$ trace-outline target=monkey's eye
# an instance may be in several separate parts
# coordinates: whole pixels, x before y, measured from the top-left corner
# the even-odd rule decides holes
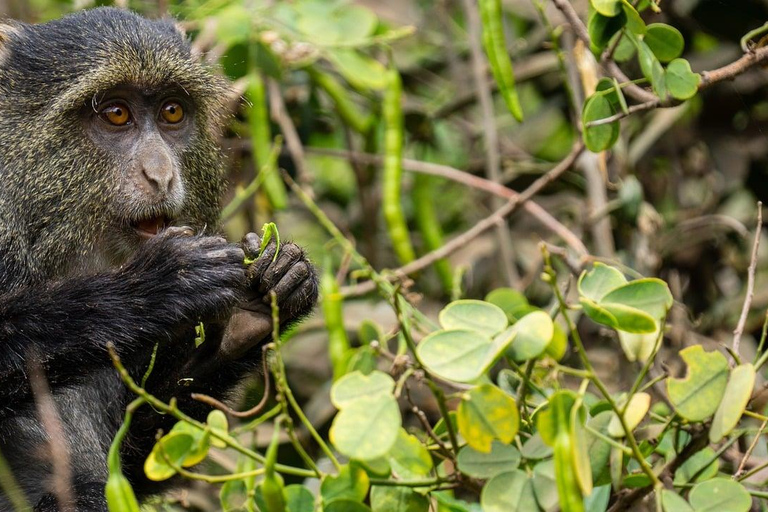
[[[172,124],[176,124],[180,122],[184,119],[184,111],[182,106],[178,102],[172,101],[167,101],[163,106],[160,113],[163,120],[167,123]]]
[[[103,108],[99,113],[102,118],[109,123],[116,126],[123,126],[127,124],[131,121],[131,115],[127,106],[122,103],[114,103]]]

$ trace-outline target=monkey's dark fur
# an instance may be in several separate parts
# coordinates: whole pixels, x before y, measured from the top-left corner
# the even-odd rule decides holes
[[[220,157],[215,141],[226,96],[226,84],[194,61],[184,35],[170,21],[150,21],[125,11],[105,8],[85,11],[39,26],[0,21],[0,447],[34,510],[59,510],[58,497],[53,491],[49,435],[38,417],[28,376],[32,359],[43,369],[62,424],[77,510],[105,510],[106,452],[131,397],[112,367],[105,347],[111,342],[134,377],[143,375],[155,344],[159,343],[157,363],[146,387],[164,401],[176,396],[183,411],[203,418],[209,409],[189,397],[192,392],[224,397],[248,371],[257,367],[261,342],[269,336],[272,321],[266,304],[270,290],[276,292],[285,324],[306,315],[318,297],[315,271],[297,246],[285,243],[273,262],[274,244],[247,269],[243,263],[244,255],[255,256],[260,239],[252,233],[240,244],[230,244],[215,234],[223,182]],[[136,416],[122,453],[124,470],[141,497],[163,490],[144,478],[142,467],[158,429],[168,430],[174,421],[143,407]],[[107,126],[102,108],[116,97],[135,119],[125,126]],[[184,107],[185,121],[174,126],[159,119],[157,107],[171,97]],[[197,350],[194,345],[194,326],[202,320],[207,327],[206,340]],[[138,230],[147,223],[159,228],[150,236]],[[0,494],[0,510],[10,509],[9,501]],[[167,224],[191,227],[158,230]]]

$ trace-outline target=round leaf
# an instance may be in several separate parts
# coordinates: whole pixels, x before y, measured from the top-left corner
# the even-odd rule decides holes
[[[675,485],[681,485],[694,482],[702,482],[710,479],[716,476],[719,469],[719,461],[715,456],[715,451],[709,447],[705,447],[685,461],[675,472],[673,481]]]
[[[194,445],[194,437],[187,433],[178,431],[172,432],[162,437],[155,445],[146,460],[144,466],[145,473],[150,480],[157,481],[162,481],[167,479],[176,474],[176,470],[167,461],[171,462],[176,466],[180,466],[192,449]]]
[[[458,300],[447,305],[439,314],[440,325],[445,329],[465,329],[472,330],[490,337],[506,328],[508,324],[507,316],[502,309],[495,305],[484,301],[474,300]]]
[[[675,59],[667,66],[666,75],[666,86],[672,96],[677,99],[682,100],[686,100],[694,96],[698,90],[701,79],[700,75],[692,72],[688,61],[684,59]]]
[[[458,429],[469,445],[478,451],[490,454],[493,440],[497,439],[505,443],[510,443],[516,435],[519,427],[519,417],[515,400],[493,385],[485,384],[474,388],[467,392],[458,406],[457,417]]]
[[[427,498],[416,492],[411,488],[405,487],[379,486],[372,486],[370,499],[373,512],[388,512],[392,511],[413,512],[428,512],[429,508],[429,502]]]
[[[576,394],[569,390],[562,390],[555,393],[550,397],[548,405],[536,415],[536,426],[541,437],[544,442],[551,446],[555,443],[556,436],[561,432],[566,432],[570,436],[570,431],[571,411],[577,399]]]
[[[219,410],[212,410],[207,417],[207,423],[213,432],[223,435],[228,435],[228,422],[225,414]],[[218,448],[226,448],[227,444],[222,440],[211,435],[210,444]]]
[[[493,440],[490,453],[479,452],[470,446],[464,446],[458,454],[458,467],[461,472],[472,477],[482,479],[488,479],[500,473],[513,471],[518,468],[521,458],[520,452],[513,446],[501,443]]]
[[[693,508],[688,503],[685,499],[673,491],[666,489],[661,489],[661,495],[662,505],[664,512],[694,512]]]
[[[403,478],[415,478],[429,475],[433,467],[432,459],[426,447],[414,436],[409,434],[401,428],[395,443],[389,452],[389,461],[393,470]]]
[[[535,494],[540,507],[546,512],[554,512],[558,510],[560,501],[558,494],[554,460],[548,460],[535,465],[533,472],[533,485]]]
[[[552,448],[544,442],[540,434],[537,432],[524,444],[522,449],[521,454],[525,459],[534,460],[539,460],[547,458],[551,456],[553,452]]]
[[[379,62],[372,58],[362,54],[352,49],[337,48],[332,50],[327,50],[327,56],[342,76],[354,87],[360,90],[381,90],[385,88],[387,84],[386,73],[386,68]]]
[[[371,512],[370,508],[362,503],[347,499],[339,499],[327,503],[323,508],[323,512]]]
[[[631,333],[619,330],[618,334],[621,346],[626,356],[629,361],[635,361],[646,362],[653,352],[660,335],[660,327],[657,323],[657,329],[650,333]]]
[[[591,96],[584,104],[582,115],[582,122],[584,126],[584,141],[587,148],[591,151],[596,153],[610,149],[618,139],[619,135],[620,127],[618,119],[609,123],[592,126],[587,126],[587,123],[604,119],[609,117],[616,113],[614,108],[608,99],[603,95],[598,93]]]
[[[732,370],[722,399],[713,419],[709,434],[710,442],[717,443],[725,436],[730,433],[737,424],[745,410],[751,396],[754,387],[756,374],[752,364],[746,363],[736,367]]]
[[[714,414],[724,394],[728,377],[728,364],[726,358],[719,352],[705,352],[701,345],[693,345],[680,351],[680,355],[686,363],[688,368],[687,375],[682,379],[667,378],[667,390],[669,398],[678,413],[690,421],[701,421]]]
[[[330,398],[334,406],[341,409],[358,399],[369,398],[382,394],[387,395],[394,391],[395,383],[391,376],[381,371],[375,371],[366,376],[357,370],[344,376],[334,383],[331,389]]]
[[[625,26],[627,19],[625,14],[622,9],[617,16],[607,17],[594,10],[589,16],[587,26],[592,45],[591,51],[598,53],[607,46],[613,36]]]
[[[641,310],[649,315],[655,320],[663,318],[673,303],[673,298],[666,283],[660,279],[652,278],[646,278],[633,281],[618,287],[608,293],[599,302],[605,308],[607,303],[620,304]]]
[[[650,408],[651,397],[648,393],[641,392],[633,395],[628,405],[624,414],[624,419],[631,432],[642,420]],[[608,427],[608,433],[614,437],[624,437],[626,434],[617,413],[612,413],[612,417]]]
[[[612,17],[617,15],[621,12],[622,6],[621,0],[591,0],[592,7],[599,13],[603,15],[608,17]]]
[[[499,288],[492,291],[485,296],[485,301],[495,305],[502,309],[510,322],[515,322],[529,312],[529,304],[525,296],[517,290],[510,288]]]
[[[285,487],[284,491],[286,500],[286,512],[314,512],[314,497],[311,491],[303,485],[297,484],[293,484]]]
[[[752,505],[752,500],[748,491],[739,483],[733,480],[725,478],[716,478],[698,484],[694,486],[689,495],[689,501],[696,512],[720,512],[724,511],[733,512],[748,512]]]
[[[337,475],[325,475],[321,481],[320,492],[324,504],[335,500],[346,499],[361,502],[366,498],[370,485],[370,481],[368,476],[362,468],[356,464],[344,464]]]
[[[604,296],[613,290],[627,283],[626,279],[620,271],[613,267],[597,262],[589,272],[585,271],[580,275],[577,287],[580,295],[589,299],[594,302],[600,302]]]
[[[388,452],[396,441],[401,424],[400,410],[394,397],[388,394],[380,394],[372,397],[358,399],[346,405],[335,418],[330,430],[329,437],[339,451],[350,458],[368,460],[382,456]]]
[[[669,62],[678,57],[682,54],[684,46],[684,40],[682,34],[675,28],[669,25],[661,23],[655,23],[647,26],[645,35],[643,40],[648,46],[659,61],[664,62]]]
[[[463,329],[454,329],[434,332],[423,339],[417,347],[417,353],[420,359],[429,370],[444,379],[459,382],[470,382],[480,377],[504,346],[499,346],[490,338],[475,331]]]
[[[622,304],[616,303],[601,302],[600,307],[616,320],[616,324],[611,326],[617,329],[633,333],[651,333],[655,331],[657,327],[657,323],[652,316],[642,310]]]
[[[532,480],[521,470],[514,471],[502,473],[495,476],[487,482],[481,493],[481,504],[483,512],[527,512],[539,510],[534,493]]]
[[[514,334],[514,342],[508,347],[508,352],[515,361],[525,361],[537,357],[543,353],[552,340],[554,333],[554,325],[550,316],[545,311],[536,311],[525,316],[512,326],[511,330]]]

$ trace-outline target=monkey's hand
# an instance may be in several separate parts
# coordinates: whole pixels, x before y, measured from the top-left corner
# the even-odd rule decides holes
[[[155,308],[152,316],[168,318],[171,322],[195,323],[200,321],[226,317],[241,299],[246,280],[243,266],[244,252],[239,246],[227,242],[223,237],[195,236],[190,228],[171,227],[145,243],[129,263],[119,271],[129,291],[135,291],[134,302],[148,308]]]
[[[270,336],[272,331],[271,293],[275,293],[279,310],[281,328],[284,328],[308,314],[316,303],[318,294],[317,273],[301,248],[292,242],[282,243],[275,258],[277,248],[274,239],[269,243],[259,258],[261,239],[254,233],[250,233],[242,239],[242,246],[246,256],[256,260],[248,266],[246,273],[246,299],[236,308],[225,329],[220,348],[219,356],[226,360],[237,360]]]

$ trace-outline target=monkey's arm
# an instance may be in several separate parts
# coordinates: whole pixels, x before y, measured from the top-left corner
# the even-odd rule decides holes
[[[72,279],[38,287],[24,287],[8,295],[0,296],[0,381],[9,385],[0,386],[0,402],[6,404],[28,397],[29,385],[26,375],[27,357],[37,357],[53,387],[90,373],[94,367],[111,364],[106,353],[106,345],[111,342],[128,365],[146,359],[155,342],[172,341],[186,335],[193,324],[201,319],[215,318],[228,313],[240,297],[244,282],[243,251],[218,237],[185,237],[169,235],[146,243],[129,263],[117,271]]]

